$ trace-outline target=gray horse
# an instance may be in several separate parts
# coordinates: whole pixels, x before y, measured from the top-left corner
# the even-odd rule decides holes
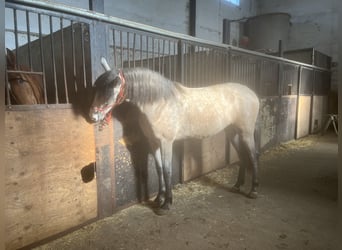
[[[162,210],[169,209],[172,203],[171,174],[172,145],[175,140],[187,138],[203,138],[216,134],[229,126],[234,128],[233,145],[237,150],[241,162],[237,181],[233,188],[237,191],[244,183],[246,166],[252,168],[252,185],[249,197],[256,198],[258,182],[257,173],[258,165],[255,147],[254,132],[259,109],[259,100],[255,93],[247,87],[236,83],[224,83],[201,88],[187,88],[176,82],[172,82],[161,75],[148,69],[136,68],[135,69],[109,70],[100,76],[95,83],[95,93],[93,102],[90,109],[89,116],[95,122],[100,122],[110,118],[111,112],[114,107],[126,101],[134,103],[141,111],[144,116],[138,119],[144,135],[148,138],[156,163],[159,182],[159,189],[156,199]]]

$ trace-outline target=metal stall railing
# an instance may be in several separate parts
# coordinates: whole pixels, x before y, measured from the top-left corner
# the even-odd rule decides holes
[[[14,63],[13,68],[8,69],[14,78],[20,78],[30,79],[30,75],[37,75],[40,77],[39,82],[42,86],[43,92],[43,101],[39,104],[68,104],[73,102],[77,91],[91,85],[90,55],[89,30],[89,26],[90,20],[75,16],[30,7],[6,2],[6,17],[8,21],[6,23],[6,47],[14,53],[16,61]],[[10,83],[6,85],[6,105],[11,106],[15,100],[13,100],[13,91],[22,91],[22,89],[9,89]],[[22,67],[26,70],[18,72]]]

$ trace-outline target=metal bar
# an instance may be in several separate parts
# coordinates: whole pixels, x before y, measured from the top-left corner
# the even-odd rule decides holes
[[[122,32],[120,29],[120,67],[123,68],[123,43]]]
[[[300,89],[302,73],[302,68],[300,65],[298,69],[297,86],[297,99],[296,108],[295,129],[295,139],[298,139],[298,126],[299,110],[299,105],[300,93]]]
[[[63,21],[63,17],[61,17],[60,20],[60,24],[61,40],[62,58],[62,63],[63,75],[63,79],[65,91],[66,103],[69,103],[69,96],[68,91],[67,80],[65,62],[65,49],[64,38]]]
[[[75,46],[75,42],[74,27],[74,23],[75,22],[71,21],[71,34],[72,44],[71,43],[72,50],[72,54],[73,72],[74,88],[75,92],[79,91],[78,90],[77,82],[76,77],[77,72],[76,69],[76,63]]]
[[[128,64],[128,68],[130,68],[130,48],[129,41],[130,33],[128,32],[126,32],[126,36],[127,48],[127,56]]]
[[[11,105],[11,100],[10,96],[9,85],[10,85],[8,79],[8,70],[5,75],[5,81],[6,85],[5,85],[7,101],[7,105]]]
[[[171,42],[169,39],[169,46],[168,44],[169,48],[169,52],[168,55],[169,53],[168,59],[169,73],[169,79],[172,79],[171,75],[172,75],[171,69],[172,71],[171,62],[172,64],[171,55]],[[174,56],[175,58],[175,55]]]
[[[177,78],[178,73],[179,74],[181,75],[181,79],[182,81],[178,80],[182,83],[184,82],[184,57],[183,46],[178,45],[183,43],[180,40],[178,43],[174,43],[174,53],[178,58],[179,56],[181,57],[180,62],[178,62],[176,58],[175,59],[173,63],[174,63],[173,67],[174,73],[174,80],[178,79]],[[179,65],[180,68],[178,70],[177,65]],[[178,49],[180,46],[180,51],[178,51]],[[177,63],[181,63],[179,64]]]
[[[82,54],[81,52],[82,56],[81,55],[82,59],[82,64],[83,80],[84,88],[88,87],[87,86],[86,77],[85,58],[85,53],[84,36],[84,23],[81,23],[81,48]]]
[[[194,80],[192,75],[193,73],[195,64],[194,63],[194,54],[189,45],[185,43],[184,44],[184,56],[183,54],[184,61],[183,66],[184,64],[184,83],[191,87]]]
[[[166,74],[165,73],[164,64],[165,66],[165,53],[166,55],[165,48],[165,40],[163,40],[163,44],[162,59],[162,75]]]
[[[35,72],[31,71],[19,70],[7,70],[8,73],[17,73],[30,74],[43,75],[43,72]]]
[[[32,72],[32,63],[31,46],[30,27],[29,12],[27,11],[25,11],[26,15],[26,25],[27,37],[28,43],[27,41],[28,50],[28,54],[29,66]]]
[[[18,26],[17,19],[17,10],[15,9],[13,9],[14,26],[15,43],[16,52],[15,50],[16,59],[16,63],[15,67],[18,68],[19,68],[20,63],[19,65],[18,49],[19,45],[18,38],[18,28],[17,24]]]
[[[146,51],[147,55],[146,58],[147,64],[147,68],[149,68],[149,38],[150,37],[146,36],[146,49],[147,47]]]
[[[154,49],[155,45],[155,41],[153,36],[152,39],[152,68],[154,72],[155,68],[155,51]]]
[[[43,44],[42,27],[42,25],[41,14],[38,14],[39,37],[40,45],[40,49],[41,63],[41,67],[43,74],[43,80],[44,98],[45,104],[48,104],[47,95],[47,89],[46,85],[45,70],[44,53]]]
[[[118,68],[117,65],[117,60],[116,45],[116,35],[115,37],[116,30],[114,29],[112,29],[113,35],[113,47],[114,63],[114,67],[117,68]]]
[[[140,67],[144,66],[143,65],[143,49],[142,44],[143,38],[142,40],[142,35],[140,35]]]
[[[136,42],[136,33],[134,33],[133,36],[133,55],[132,53],[133,59],[133,66],[135,69],[136,65],[135,58]]]
[[[192,51],[193,55],[193,59],[191,62],[191,57],[189,63],[191,64],[192,62],[193,66],[192,75],[191,74],[192,79],[191,83],[191,87],[194,87],[198,85],[197,80],[198,75],[197,77],[198,57],[198,53],[196,51],[197,46],[190,45],[189,47],[189,51]]]
[[[158,50],[158,72],[161,73],[160,60],[160,41],[161,43],[160,39],[157,39],[158,43],[158,48],[157,46]]]
[[[52,65],[52,69],[53,79],[55,90],[55,99],[57,105],[59,103],[58,90],[57,80],[56,67],[55,55],[54,44],[55,44],[54,40],[52,20],[52,16],[49,16],[50,34],[50,43],[51,49]]]
[[[177,50],[176,47],[176,42],[174,45],[174,51],[176,55],[176,50],[177,52],[177,60],[174,60],[174,79],[178,81],[179,82],[184,84],[184,55],[183,51],[185,44],[184,42],[180,40],[177,45]]]

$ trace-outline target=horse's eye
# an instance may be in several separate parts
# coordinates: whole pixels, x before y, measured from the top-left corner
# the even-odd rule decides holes
[[[21,85],[22,84],[25,82],[22,78],[19,78],[18,81]]]

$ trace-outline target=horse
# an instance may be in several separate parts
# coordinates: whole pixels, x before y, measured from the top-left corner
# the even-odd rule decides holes
[[[89,118],[94,122],[101,123],[111,118],[111,112],[113,108],[125,102],[131,102],[139,108],[142,114],[138,119],[139,124],[151,147],[155,159],[159,184],[158,193],[155,199],[161,211],[168,211],[172,203],[171,172],[172,146],[175,140],[190,138],[204,138],[218,133],[228,128],[235,133],[231,139],[232,144],[236,149],[241,162],[239,170],[237,181],[233,188],[236,192],[240,191],[240,186],[244,184],[246,167],[252,167],[252,182],[251,189],[247,196],[251,198],[257,198],[258,176],[257,178],[258,164],[254,136],[255,126],[259,110],[259,100],[256,94],[248,87],[237,83],[225,83],[199,88],[189,88],[168,79],[156,72],[142,68],[134,68],[132,69],[118,69],[108,70],[97,78],[94,84],[94,97],[89,112]]]
[[[18,105],[27,104],[43,104],[44,102],[43,86],[42,82],[42,78],[36,74],[28,73],[32,71],[28,66],[22,65],[17,66],[16,57],[14,53],[11,50],[7,49],[7,57],[6,55],[7,63],[9,90],[10,95],[13,104],[20,104]]]

